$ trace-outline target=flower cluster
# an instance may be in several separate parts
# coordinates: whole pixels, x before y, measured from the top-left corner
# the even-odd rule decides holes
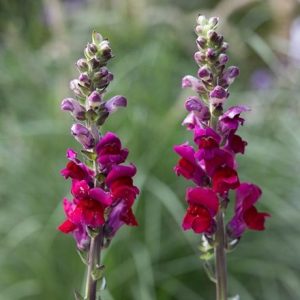
[[[234,216],[227,225],[227,234],[230,239],[240,238],[246,229],[263,230],[265,221],[269,214],[258,212],[254,205],[262,194],[259,187],[250,183],[241,183],[237,171],[236,154],[244,154],[247,143],[237,133],[239,126],[244,124],[244,119],[240,116],[250,108],[240,105],[231,107],[223,113],[223,106],[229,96],[228,89],[239,74],[239,69],[234,66],[227,67],[228,57],[226,53],[229,44],[223,41],[223,36],[217,33],[218,18],[214,17],[208,19],[200,15],[197,20],[196,33],[198,37],[196,41],[198,49],[194,56],[195,60],[199,67],[197,77],[189,75],[185,76],[182,81],[182,88],[190,88],[197,94],[186,98],[185,107],[188,113],[183,122],[187,129],[193,132],[194,147],[187,142],[174,147],[174,151],[181,157],[174,169],[176,174],[194,182],[196,186],[188,188],[186,192],[186,199],[188,203],[188,208],[182,224],[184,230],[192,229],[196,233],[203,233],[209,236],[214,234],[217,229],[216,216],[220,210],[225,211],[229,200],[229,190],[235,190],[236,200]]]
[[[69,111],[76,121],[71,128],[71,133],[83,147],[81,151],[85,159],[85,163],[79,159],[76,152],[71,149],[67,149],[67,157],[69,161],[61,173],[66,179],[71,178],[71,193],[73,197],[72,202],[64,198],[63,203],[66,219],[58,228],[64,233],[72,233],[80,250],[88,250],[91,239],[91,233],[97,233],[108,239],[112,238],[120,227],[125,224],[132,226],[137,226],[137,222],[132,210],[134,202],[139,192],[138,188],[133,183],[133,178],[137,172],[134,164],[124,165],[128,155],[128,150],[122,147],[121,141],[115,133],[108,132],[103,135],[100,134],[100,128],[110,114],[119,108],[127,106],[127,100],[122,96],[115,96],[105,101],[104,96],[107,87],[113,78],[112,73],[107,69],[106,64],[113,55],[108,41],[102,38],[99,33],[93,32],[92,42],[87,45],[84,51],[85,58],[79,59],[76,64],[80,74],[78,78],[71,81],[70,87],[74,94],[75,98],[67,98],[62,101],[61,106],[62,110]]]

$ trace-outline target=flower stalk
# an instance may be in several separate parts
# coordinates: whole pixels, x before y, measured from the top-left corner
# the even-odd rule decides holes
[[[215,236],[216,245],[215,248],[215,258],[216,280],[216,300],[227,300],[227,276],[226,255],[225,248],[226,242],[225,237],[224,218],[224,214],[222,210],[220,210],[216,217],[217,223],[217,230]]]
[[[91,237],[91,242],[89,251],[88,256],[88,261],[87,272],[86,285],[85,298],[88,300],[94,300],[96,299],[97,291],[97,284],[98,280],[93,273],[96,270],[100,268],[101,251],[103,239],[102,238],[102,234],[100,231],[95,237]]]

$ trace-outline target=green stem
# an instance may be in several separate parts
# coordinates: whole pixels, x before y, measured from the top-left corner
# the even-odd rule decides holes
[[[222,209],[220,209],[218,214],[217,217],[217,225],[216,240],[215,255],[216,277],[216,300],[227,300],[227,272],[226,259],[225,246],[226,244],[224,226],[224,217]]]
[[[100,266],[101,251],[102,239],[102,233],[100,232],[96,237],[92,237],[91,239],[90,248],[88,256],[88,260],[87,275],[86,284],[85,299],[90,300],[96,300],[97,288],[97,280],[94,280],[93,276],[92,275],[93,271],[96,270],[97,266]]]

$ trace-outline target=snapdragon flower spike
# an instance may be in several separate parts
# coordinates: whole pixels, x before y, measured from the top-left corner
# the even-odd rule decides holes
[[[207,18],[203,16],[199,16],[195,30],[197,37],[196,41],[197,49],[194,58],[199,67],[197,76],[189,75],[184,76],[182,80],[182,88],[190,88],[193,94],[188,97],[185,102],[185,107],[187,114],[182,124],[192,131],[194,144],[185,143],[174,146],[174,150],[179,156],[179,160],[174,169],[175,173],[193,182],[195,186],[187,188],[186,195],[188,206],[182,225],[184,230],[192,230],[197,234],[202,234],[214,241],[224,233],[223,226],[218,228],[217,216],[227,212],[227,204],[230,199],[229,191],[233,190],[236,194],[236,204],[234,216],[227,226],[228,238],[224,237],[224,241],[241,237],[246,229],[263,230],[265,221],[269,214],[265,213],[259,213],[254,206],[261,193],[258,187],[249,183],[240,183],[236,154],[244,154],[247,144],[237,132],[239,128],[245,121],[242,114],[250,110],[246,105],[236,105],[224,110],[229,98],[229,88],[239,74],[239,69],[234,66],[226,66],[229,60],[227,52],[228,46],[223,37],[216,31],[218,24],[218,18]],[[220,242],[216,240],[216,245]]]
[[[71,179],[71,193],[73,197],[71,201],[64,199],[63,206],[66,218],[58,228],[62,232],[66,234],[72,234],[79,250],[88,252],[88,267],[85,297],[79,296],[83,299],[96,300],[97,280],[93,274],[100,263],[100,253],[102,249],[123,225],[134,226],[138,225],[132,209],[140,190],[133,184],[133,178],[136,173],[136,168],[133,164],[124,165],[129,153],[128,149],[123,148],[120,138],[113,132],[101,133],[101,127],[110,116],[119,109],[127,106],[127,100],[124,96],[118,95],[106,99],[106,90],[113,79],[113,75],[106,66],[109,60],[113,57],[109,42],[98,33],[94,32],[92,36],[92,42],[88,43],[84,51],[85,57],[78,60],[76,65],[80,75],[71,81],[70,87],[74,94],[74,98],[65,98],[61,104],[61,110],[71,113],[76,123],[71,126],[71,133],[82,147],[81,152],[84,160],[79,159],[77,153],[71,149],[67,149],[67,157],[69,161],[65,168],[61,170],[61,175],[66,179]]]

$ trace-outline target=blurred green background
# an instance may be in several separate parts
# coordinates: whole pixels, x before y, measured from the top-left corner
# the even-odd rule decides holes
[[[107,95],[124,94],[129,100],[128,108],[113,115],[106,125],[107,130],[116,130],[130,151],[129,160],[136,163],[139,171],[136,180],[142,192],[134,207],[141,226],[137,228],[122,228],[104,257],[108,285],[102,300],[139,300],[170,299],[189,300],[214,299],[214,286],[207,277],[198,258],[199,237],[191,232],[183,232],[180,226],[185,207],[184,196],[187,183],[183,178],[177,178],[172,169],[178,159],[171,148],[191,137],[180,125],[185,113],[183,108],[184,98],[192,93],[181,90],[181,77],[187,74],[195,74],[197,69],[192,57],[195,50],[193,27],[198,13],[221,16],[222,20],[221,30],[230,44],[231,63],[241,67],[241,75],[232,87],[229,105],[240,103],[251,105],[252,110],[246,117],[247,123],[239,132],[249,142],[245,157],[238,157],[241,179],[259,184],[265,193],[258,208],[271,212],[272,218],[267,221],[267,230],[261,233],[247,232],[236,251],[228,256],[230,295],[240,294],[242,300],[300,300],[300,167],[300,124],[299,119],[300,39],[299,2],[291,0],[172,0],[19,0],[0,0],[0,230],[0,300],[71,300],[74,288],[80,288],[85,269],[76,253],[73,239],[58,232],[55,228],[64,218],[60,200],[69,193],[69,184],[58,173],[66,164],[65,151],[67,147],[80,148],[68,132],[72,121],[70,116],[60,111],[60,99],[72,95],[68,88],[69,81],[77,75],[74,65],[95,28],[110,39],[115,58],[109,66],[116,76]]]

